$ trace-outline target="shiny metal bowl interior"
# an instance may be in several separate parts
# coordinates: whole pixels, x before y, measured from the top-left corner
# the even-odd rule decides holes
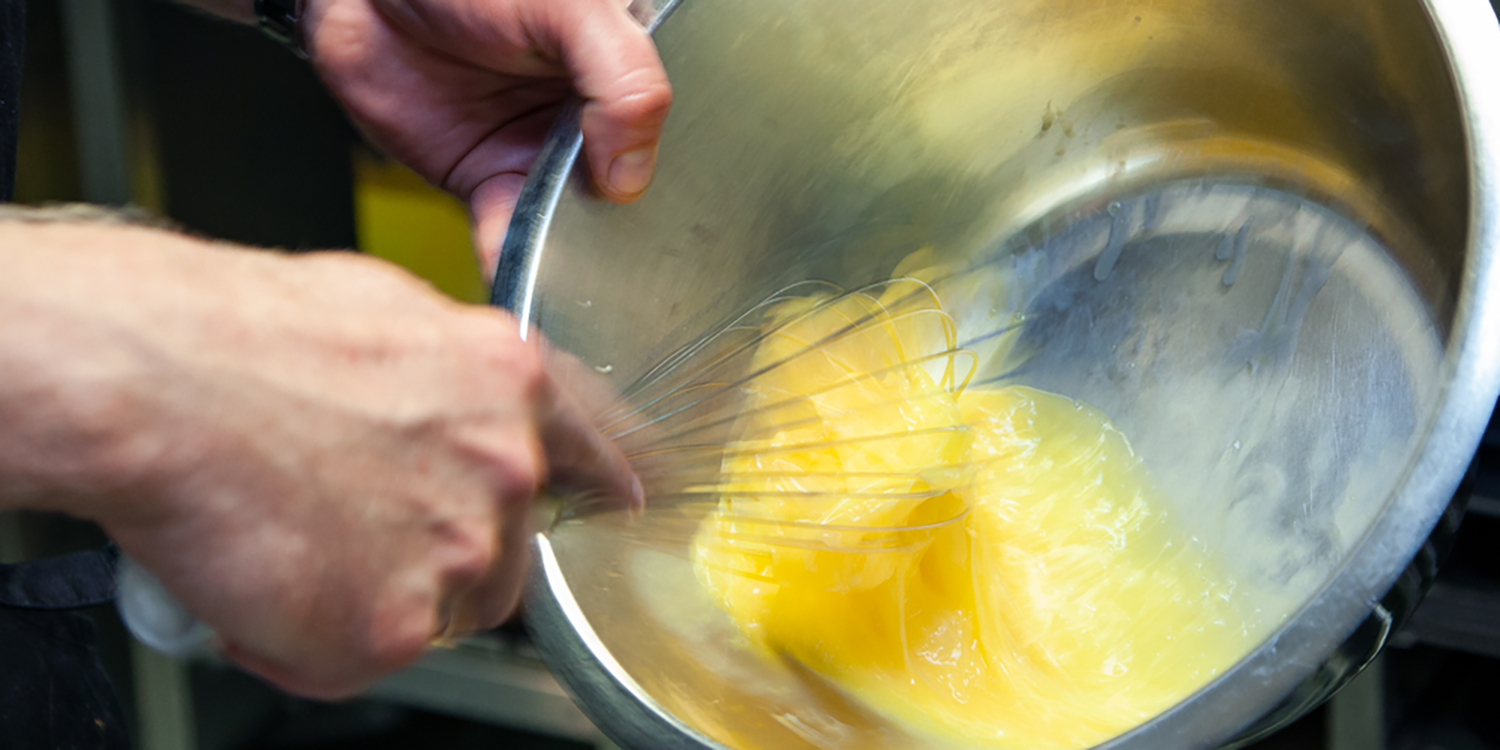
[[[962,325],[977,333],[998,284],[1020,284],[1017,308],[1029,316],[1017,360],[987,362],[986,371],[1094,403],[1128,435],[1194,535],[1233,560],[1285,620],[1256,651],[1208,687],[1108,746],[1154,748],[1211,746],[1307,710],[1361,666],[1400,617],[1379,605],[1446,509],[1494,403],[1500,331],[1496,308],[1496,138],[1500,136],[1500,30],[1484,0],[926,0],[659,0],[633,6],[654,32],[677,94],[652,191],[636,205],[617,207],[591,197],[579,162],[576,117],[561,120],[529,181],[502,253],[494,300],[625,386],[672,351],[791,282],[820,278],[848,288],[884,279],[906,254],[922,246],[975,271],[945,291]],[[909,748],[916,741],[899,728],[755,655],[697,586],[681,547],[632,544],[624,519],[600,516],[542,533],[528,612],[543,653],[603,729],[630,748]],[[1249,217],[1257,227],[1251,240],[1234,240]]]

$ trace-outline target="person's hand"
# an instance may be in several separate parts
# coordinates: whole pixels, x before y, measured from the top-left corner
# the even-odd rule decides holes
[[[439,633],[495,626],[514,609],[525,571],[531,502],[544,482],[638,503],[640,488],[619,450],[592,427],[584,408],[551,377],[542,345],[521,340],[515,320],[497,310],[453,304],[394,266],[353,254],[325,253],[293,257],[219,247],[155,230],[0,224],[0,425],[0,507],[56,508],[97,520],[128,554],[154,572],[192,613],[216,630],[231,658],[289,691],[320,697],[342,696],[415,659]]]
[[[374,143],[436,185],[468,202],[475,222],[475,239],[486,274],[492,273],[515,200],[560,104],[572,90],[585,98],[581,122],[586,158],[598,190],[611,201],[632,202],[647,188],[653,172],[659,135],[671,102],[671,89],[650,37],[627,11],[627,0],[308,0],[303,27],[311,60],[335,96]]]

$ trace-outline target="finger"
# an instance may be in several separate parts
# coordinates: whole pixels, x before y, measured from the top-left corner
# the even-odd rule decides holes
[[[647,187],[654,174],[658,142],[673,96],[663,65],[649,35],[629,13],[624,3],[601,4],[594,0],[571,0],[549,4],[552,30],[576,90],[585,100],[581,121],[585,151],[596,186],[605,197],[618,202],[635,201]]]
[[[487,284],[493,283],[502,247],[514,209],[527,175],[519,172],[503,172],[487,178],[477,186],[470,195],[470,208],[476,253]]]
[[[545,367],[564,392],[570,393],[589,418],[591,423],[628,456],[631,452],[640,450],[649,445],[656,435],[641,412],[623,397],[609,374],[611,367],[596,368],[589,366],[567,352],[551,347],[543,349]],[[638,467],[632,467],[640,477]]]
[[[599,501],[619,507],[642,507],[645,496],[640,482],[620,448],[597,429],[573,394],[564,392],[558,387],[540,424],[540,435],[547,460],[549,486],[576,496],[585,501]]]
[[[542,354],[545,370],[564,393],[571,394],[574,399],[587,413],[593,423],[598,426],[603,419],[623,406],[623,400],[612,380],[606,375],[613,371],[610,367],[592,368],[568,352],[552,347],[543,347]]]
[[[518,199],[557,109],[555,104],[532,109],[526,114],[505,123],[472,149],[455,166],[442,187],[468,201],[476,253],[486,280],[492,283],[505,235]]]
[[[644,503],[644,494],[639,480],[620,448],[598,431],[577,404],[568,399],[556,407],[544,428],[543,437],[549,459],[549,486],[585,499],[602,501],[620,507],[641,507]]]

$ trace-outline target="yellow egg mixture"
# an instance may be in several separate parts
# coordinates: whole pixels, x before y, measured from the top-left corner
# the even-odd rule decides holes
[[[723,458],[721,499],[694,539],[694,562],[700,578],[751,640],[777,656],[793,658],[872,708],[924,733],[969,745],[1034,749],[1090,747],[1128,730],[1184,698],[1247,653],[1258,634],[1230,576],[1175,526],[1125,437],[1098,411],[1063,397],[1024,387],[965,387],[975,364],[956,349],[954,328],[927,284],[907,277],[855,295],[783,301],[767,318],[738,434]]]

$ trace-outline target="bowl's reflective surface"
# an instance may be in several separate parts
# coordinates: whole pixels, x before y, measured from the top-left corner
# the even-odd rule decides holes
[[[1220,742],[1269,709],[1314,671],[1375,606],[1445,508],[1494,398],[1494,313],[1479,293],[1493,282],[1494,160],[1483,128],[1495,126],[1496,94],[1471,80],[1500,39],[1483,0],[1057,0],[885,2],[858,0],[684,0],[656,32],[678,98],[663,141],[657,184],[638,205],[616,208],[589,197],[571,171],[577,138],[561,131],[545,153],[507,240],[495,297],[624,386],[668,353],[790,282],[817,277],[849,287],[880,280],[908,253],[924,245],[968,272],[940,288],[968,339],[986,334],[1001,286],[1028,320],[1010,354],[982,359],[981,375],[1072,395],[1101,408],[1132,440],[1198,542],[1228,558],[1282,629],[1234,671],[1119,742],[1144,747],[1195,747]],[[608,732],[639,747],[913,747],[903,731],[751,652],[695,582],[681,547],[637,545],[623,528],[633,521],[601,515],[545,536],[530,613],[550,660]]]

